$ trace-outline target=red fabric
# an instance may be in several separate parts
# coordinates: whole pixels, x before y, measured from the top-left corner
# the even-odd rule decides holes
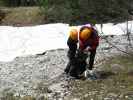
[[[95,50],[99,44],[99,36],[98,36],[93,40],[93,44],[91,48],[93,49],[91,50]]]

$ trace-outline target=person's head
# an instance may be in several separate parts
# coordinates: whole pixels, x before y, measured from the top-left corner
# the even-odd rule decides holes
[[[72,40],[78,40],[78,33],[77,29],[71,29],[69,33],[71,35],[69,35]]]
[[[86,27],[82,27],[80,31],[80,36],[79,34],[80,38],[81,39],[85,41],[91,37],[91,35],[93,32],[92,28],[88,27],[84,26]]]

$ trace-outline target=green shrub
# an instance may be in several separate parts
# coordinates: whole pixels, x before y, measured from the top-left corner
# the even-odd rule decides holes
[[[4,4],[3,0],[0,0],[0,7],[3,6],[4,6]]]
[[[57,1],[51,0],[39,0],[40,3],[39,3],[42,8],[43,8],[45,17],[45,20],[47,20],[47,23],[54,22],[63,22],[71,24],[84,24],[89,22],[94,23],[116,22],[116,20],[124,21],[126,16],[128,15],[127,11],[130,7],[130,3],[133,1],[127,0],[128,1],[122,0],[64,0],[55,0]]]

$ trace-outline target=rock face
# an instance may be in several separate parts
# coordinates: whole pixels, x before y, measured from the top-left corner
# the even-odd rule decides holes
[[[57,50],[46,51],[45,53],[34,55],[30,55],[26,57],[19,57],[15,58],[12,62],[0,62],[0,98],[2,97],[2,93],[5,92],[10,92],[17,96],[22,95],[20,96],[30,95],[34,96],[38,98],[42,98],[46,96],[46,94],[49,99],[54,100],[51,98],[64,98],[64,96],[69,94],[67,83],[69,82],[65,79],[64,73],[63,75],[64,69],[68,61],[67,56],[67,49],[59,49]],[[106,39],[101,39],[100,44],[98,48],[95,62],[96,69],[98,65],[98,64],[109,57],[113,56],[114,55],[124,53],[121,51],[126,51],[128,45],[127,38],[126,36],[116,36],[112,37],[106,37]],[[107,41],[107,40],[110,42],[109,44]],[[117,65],[114,65],[111,67],[115,66]]]

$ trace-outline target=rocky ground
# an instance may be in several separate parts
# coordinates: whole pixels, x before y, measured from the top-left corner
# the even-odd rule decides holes
[[[63,71],[68,61],[66,54],[67,54],[67,49],[59,49],[57,50],[53,50],[44,52],[41,54],[31,55],[24,57],[18,57],[13,60],[14,61],[8,62],[0,62],[0,100],[19,100],[18,98],[27,96],[27,98],[31,98],[31,99],[21,99],[23,100],[46,100],[44,99],[53,100],[70,100],[71,97],[71,100],[86,100],[82,98],[82,99],[78,98],[74,99],[75,97],[71,96],[73,89],[71,85],[74,84],[78,84],[80,80],[68,80],[64,74],[63,75]],[[100,44],[98,49],[97,52],[95,63],[95,69],[101,73],[103,73],[104,67],[102,66],[103,62],[105,62],[115,55],[130,55],[129,51],[133,49],[130,45],[129,47],[129,43],[127,40],[127,36],[105,36],[101,38]],[[111,68],[116,72],[118,71],[119,73],[119,71],[124,68],[116,64],[113,64]],[[133,90],[130,94],[132,98],[126,99],[128,100],[132,100],[133,98]],[[104,100],[117,100],[115,99],[105,98]],[[9,95],[9,97],[12,97],[16,99],[9,99],[7,95]],[[104,77],[102,75],[104,74],[100,74],[99,79],[100,78]],[[103,100],[102,95],[101,96],[99,100]],[[116,96],[113,92],[111,95]],[[133,40],[131,40],[131,44],[133,44]],[[90,100],[98,100],[93,98]],[[111,75],[113,74],[111,73],[107,73]],[[104,87],[102,88],[106,88],[108,87]],[[89,95],[89,93],[85,96]],[[97,91],[92,91],[95,92]]]

